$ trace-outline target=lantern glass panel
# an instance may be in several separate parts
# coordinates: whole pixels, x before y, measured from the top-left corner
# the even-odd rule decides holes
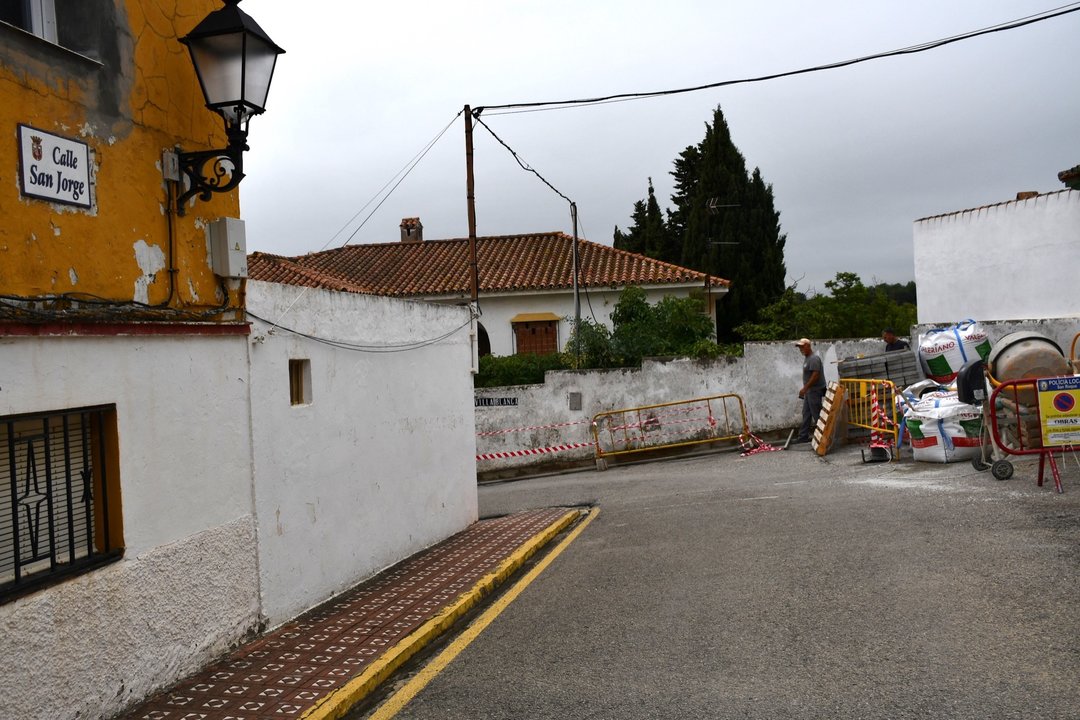
[[[244,102],[252,108],[253,114],[261,113],[265,108],[268,93],[279,50],[271,44],[253,35],[247,37],[244,88]]]
[[[207,106],[222,113],[233,123],[237,120],[235,106],[243,100],[241,81],[243,77],[243,33],[228,34],[205,37],[190,41],[189,47],[205,98]]]

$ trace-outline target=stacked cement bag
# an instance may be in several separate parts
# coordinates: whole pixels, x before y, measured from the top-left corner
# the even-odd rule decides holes
[[[998,394],[994,404],[997,431],[1001,446],[1015,450],[1026,450],[1042,448],[1042,432],[1035,399],[1030,403],[1025,403],[1022,394]]]
[[[904,414],[906,427],[911,439],[914,461],[945,463],[971,459],[980,452],[982,441],[982,412],[971,405],[960,402],[955,391],[943,389],[917,394],[909,388],[905,391]]]
[[[986,333],[975,320],[967,320],[948,327],[931,329],[919,341],[919,356],[926,376],[939,383],[949,383],[954,380],[958,371],[966,362],[981,357],[985,362],[991,350],[991,343]]]

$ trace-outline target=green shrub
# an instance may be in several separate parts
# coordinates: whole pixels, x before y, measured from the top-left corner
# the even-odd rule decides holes
[[[530,354],[522,354],[507,356],[485,356],[480,358],[479,371],[474,378],[474,387],[480,388],[530,384],[539,384],[544,382],[544,373],[549,370],[560,370],[569,368],[563,355],[557,353],[544,355]]]

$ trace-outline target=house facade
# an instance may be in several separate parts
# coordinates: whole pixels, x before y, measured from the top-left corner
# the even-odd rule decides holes
[[[164,3],[153,0],[30,1],[0,4],[0,126],[8,139],[0,150],[0,447],[0,687],[0,716],[15,718],[92,718],[113,716],[215,658],[246,637],[279,622],[468,525],[476,516],[468,310],[460,308],[408,308],[403,301],[315,291],[300,298],[244,279],[244,267],[221,257],[221,233],[237,242],[238,193],[224,192],[176,206],[182,191],[165,151],[204,151],[227,144],[220,118],[205,109],[198,80],[180,38],[222,4],[217,0]],[[395,386],[415,387],[422,397],[389,392]]]
[[[220,3],[200,0],[185,4],[184,16],[167,15],[155,0],[60,2],[5,3],[0,33],[0,160],[6,180],[0,187],[0,445],[0,652],[7,660],[0,694],[9,717],[94,717],[108,715],[225,648],[260,625],[258,573],[251,499],[250,430],[242,412],[249,391],[240,381],[248,348],[240,280],[216,277],[208,258],[207,221],[239,214],[235,193],[221,195],[180,219],[172,208],[177,189],[162,176],[162,153],[166,148],[205,149],[225,140],[220,121],[204,108],[198,81],[179,39]]]
[[[915,278],[918,294],[918,320],[920,324],[952,323],[969,318],[985,321],[1072,317],[1080,316],[1080,299],[1071,289],[1075,284],[1075,270],[1080,264],[1080,193],[1072,189],[1046,193],[1020,193],[1015,200],[916,220],[913,231]]]
[[[574,274],[574,238],[560,232],[478,237],[475,242],[479,311],[477,338],[479,354],[510,355],[529,352],[541,354],[563,350],[570,337],[575,313]],[[460,305],[469,303],[471,297],[469,239],[425,240],[419,218],[405,218],[400,225],[400,242],[348,246],[292,258],[253,252],[249,257],[251,277],[264,280]],[[579,316],[611,326],[611,314],[623,289],[631,285],[643,288],[650,303],[666,297],[700,296],[715,324],[718,303],[727,292],[729,281],[633,253],[578,239],[577,243]]]

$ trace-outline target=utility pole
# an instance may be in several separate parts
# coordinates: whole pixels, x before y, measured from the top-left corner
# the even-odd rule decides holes
[[[573,325],[576,365],[580,367],[580,318],[579,271],[578,230],[578,220],[576,203],[570,202],[573,231],[573,242],[572,257],[574,312],[574,325]]]
[[[471,301],[474,306],[478,303],[478,269],[476,247],[476,219],[474,189],[473,149],[473,118],[470,105],[464,105],[467,186],[468,239],[469,255],[469,274]]]

